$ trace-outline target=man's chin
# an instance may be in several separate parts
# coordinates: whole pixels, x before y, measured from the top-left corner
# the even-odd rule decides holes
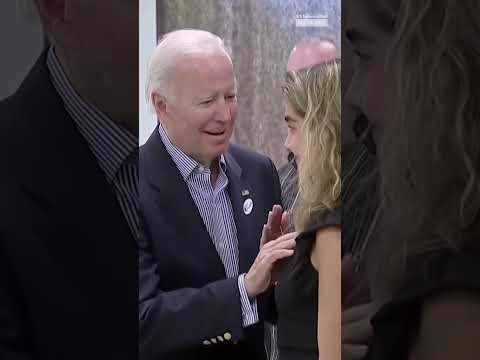
[[[226,143],[218,144],[213,145],[215,146],[210,146],[210,154],[212,154],[211,158],[217,158],[219,157],[227,151],[229,143],[227,141]]]

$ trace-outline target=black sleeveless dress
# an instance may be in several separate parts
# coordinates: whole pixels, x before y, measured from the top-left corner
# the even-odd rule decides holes
[[[339,208],[322,215],[309,230],[302,233],[297,237],[295,253],[290,260],[286,262],[279,276],[279,280],[275,289],[275,300],[278,317],[277,324],[279,360],[318,360],[317,329],[318,299],[318,273],[313,266],[310,260],[310,255],[317,231],[326,226],[341,226],[341,209]]]

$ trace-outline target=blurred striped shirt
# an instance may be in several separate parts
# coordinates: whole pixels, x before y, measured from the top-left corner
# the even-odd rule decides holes
[[[76,92],[65,73],[53,47],[49,47],[47,58],[47,65],[53,85],[63,102],[66,110],[73,120],[78,130],[85,140],[89,148],[95,157],[100,168],[104,173],[107,181],[113,189],[119,205],[130,229],[132,236],[136,239],[139,233],[139,220],[138,211],[139,207],[138,180],[138,138],[125,128],[111,120],[105,113],[86,101]]]

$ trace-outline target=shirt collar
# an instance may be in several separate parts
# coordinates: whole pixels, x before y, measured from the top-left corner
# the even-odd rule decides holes
[[[84,100],[76,91],[67,76],[56,54],[53,45],[48,49],[47,60],[47,64],[50,74],[51,80],[63,103],[67,112],[71,117],[97,160],[99,165],[106,175],[109,180],[113,180],[120,167],[129,157],[133,153],[138,150],[138,139],[126,129],[116,123],[107,115],[92,104]]]
[[[184,180],[186,181],[194,171],[203,167],[199,162],[188,155],[182,150],[171,142],[165,130],[159,121],[159,131],[161,139],[165,146],[167,151],[176,165],[180,172]],[[220,170],[226,173],[226,163],[225,158],[222,153],[219,159]]]

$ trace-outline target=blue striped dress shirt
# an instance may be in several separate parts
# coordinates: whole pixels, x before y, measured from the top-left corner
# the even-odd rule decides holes
[[[219,160],[219,174],[214,187],[211,183],[210,169],[203,166],[185,153],[171,142],[161,124],[159,124],[159,133],[167,151],[173,160],[187,185],[220,258],[223,264],[228,278],[238,277],[238,283],[244,328],[258,322],[257,304],[255,299],[249,300],[244,283],[245,274],[239,275],[239,263],[238,240],[232,205],[227,191],[228,181],[226,174],[226,161],[222,154]]]
[[[104,173],[107,181],[113,189],[119,205],[131,231],[132,236],[136,239],[139,233],[139,220],[138,211],[139,207],[138,180],[138,139],[125,128],[112,121],[107,115],[83,99],[74,89],[62,67],[53,47],[49,48],[47,56],[47,65],[53,85],[64,104],[65,109],[73,120],[79,132],[85,140],[89,148],[95,157],[100,168]]]

